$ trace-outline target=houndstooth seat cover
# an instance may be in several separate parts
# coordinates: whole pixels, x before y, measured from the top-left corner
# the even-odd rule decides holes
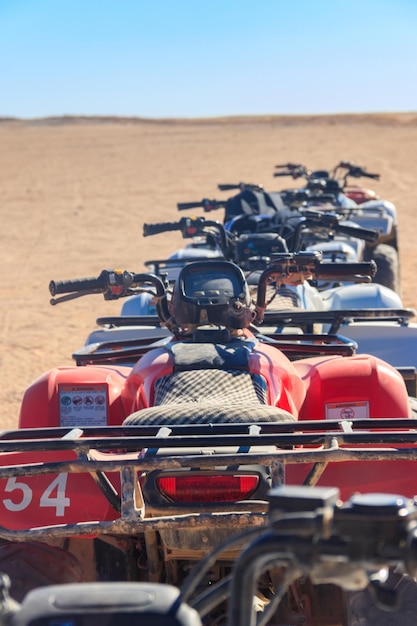
[[[263,378],[241,370],[202,369],[198,370],[179,371],[158,380],[155,386],[155,406],[132,413],[125,421],[125,425],[156,425],[206,423],[247,423],[295,421],[295,417],[285,410],[267,405],[266,387]]]

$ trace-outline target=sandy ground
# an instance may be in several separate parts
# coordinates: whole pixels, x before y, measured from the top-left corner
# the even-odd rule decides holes
[[[200,120],[163,120],[70,118],[26,121],[0,120],[0,187],[2,294],[0,301],[1,351],[0,423],[2,428],[14,428],[17,424],[20,402],[25,388],[41,373],[58,364],[72,364],[71,353],[81,346],[99,316],[118,314],[120,303],[107,303],[99,296],[92,296],[53,307],[49,304],[48,281],[98,275],[103,268],[119,268],[143,272],[143,260],[168,255],[183,243],[179,235],[163,235],[143,239],[142,231],[143,222],[172,221],[182,216],[176,210],[177,201],[200,200],[204,197],[225,198],[217,189],[217,183],[246,181],[262,184],[268,191],[276,190],[293,181],[273,178],[274,164],[288,161],[302,163],[313,169],[330,168],[344,158],[381,175],[381,180],[372,185],[382,197],[396,203],[399,215],[400,255],[404,306],[417,308],[416,280],[417,270],[416,240],[417,230],[417,114],[376,114],[308,117],[271,117]]]

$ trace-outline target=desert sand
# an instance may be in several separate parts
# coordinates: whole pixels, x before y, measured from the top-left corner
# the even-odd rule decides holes
[[[62,118],[27,120],[0,119],[0,188],[2,291],[0,302],[1,350],[0,426],[6,429],[17,427],[20,402],[25,389],[37,376],[56,365],[72,364],[71,353],[83,344],[97,317],[118,314],[120,302],[105,302],[101,296],[91,296],[52,307],[49,302],[48,281],[95,276],[104,268],[118,268],[143,272],[145,259],[165,257],[183,243],[178,234],[142,238],[142,227],[145,222],[172,221],[182,216],[176,210],[176,202],[228,197],[217,189],[217,183],[251,182],[261,184],[270,191],[293,185],[292,180],[272,178],[275,164],[289,162],[302,163],[312,169],[329,169],[344,158],[381,175],[380,182],[369,181],[380,197],[394,202],[398,208],[402,294],[405,306],[417,308],[417,257],[416,252],[417,220],[417,113],[401,114],[379,114],[323,116],[256,117],[195,120],[154,120],[114,118]],[[220,212],[212,217],[222,219]]]

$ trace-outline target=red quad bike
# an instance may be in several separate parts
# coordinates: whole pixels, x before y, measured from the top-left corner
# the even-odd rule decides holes
[[[0,570],[11,576],[11,596],[20,601],[29,589],[53,583],[107,581],[143,581],[180,586],[195,563],[219,543],[240,535],[211,565],[196,592],[224,583],[242,546],[242,533],[266,524],[268,490],[280,484],[337,486],[344,500],[356,492],[393,492],[413,496],[416,492],[417,429],[403,375],[387,363],[371,355],[356,355],[354,342],[336,335],[271,332],[271,327],[284,324],[279,312],[267,312],[266,293],[270,283],[296,284],[308,279],[369,280],[375,271],[374,263],[323,263],[318,253],[278,254],[260,276],[256,304],[251,302],[243,271],[231,262],[216,259],[184,265],[171,293],[158,275],[105,270],[96,278],[50,283],[53,304],[88,294],[102,294],[109,300],[132,295],[150,287],[156,290],[158,318],[105,318],[97,321],[108,328],[109,340],[86,346],[73,355],[77,365],[56,367],[36,379],[23,396],[18,430],[0,433],[0,487],[1,491]],[[301,578],[292,587],[300,599],[288,624],[298,624],[307,613],[305,598],[319,602],[320,624],[335,623],[324,594],[317,594],[312,582]],[[260,605],[268,603],[275,587],[273,571],[261,579],[258,597]],[[219,624],[223,613],[207,611],[207,624]],[[140,324],[160,330],[160,337],[150,337]],[[268,336],[260,333],[260,324],[270,328]]]

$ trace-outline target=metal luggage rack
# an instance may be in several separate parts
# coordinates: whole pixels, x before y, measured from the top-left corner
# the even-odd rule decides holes
[[[304,485],[315,485],[328,463],[351,461],[417,461],[417,419],[386,419],[327,420],[253,424],[238,424],[158,426],[131,426],[73,429],[61,428],[3,431],[0,436],[0,454],[57,451],[72,451],[76,455],[74,459],[64,461],[27,463],[0,467],[0,480],[15,477],[32,477],[50,474],[69,473],[90,474],[115,511],[116,519],[108,521],[91,521],[12,530],[0,525],[0,539],[12,541],[41,541],[57,537],[136,534],[148,530],[162,530],[176,528],[226,528],[236,530],[265,524],[268,506],[263,500],[210,505],[210,512],[191,505],[187,508],[167,507],[157,515],[146,507],[137,474],[143,471],[189,468],[197,467],[203,470],[230,466],[261,465],[271,468],[272,487],[283,484],[286,464],[313,464]],[[120,490],[118,494],[106,474],[117,473],[120,477]],[[142,450],[150,449],[164,449],[163,456],[141,455]]]
[[[343,356],[351,356],[357,351],[357,345],[355,341],[338,334],[341,326],[348,321],[358,322],[371,320],[377,322],[391,321],[401,325],[407,325],[409,320],[415,316],[415,311],[411,309],[351,309],[334,311],[273,311],[265,313],[264,323],[258,327],[252,327],[252,330],[267,342],[276,346],[292,361],[314,355],[318,356],[339,354]],[[110,328],[153,326],[161,329],[161,334],[152,338],[137,336],[123,340],[113,340],[86,345],[71,355],[78,366],[109,363],[132,366],[138,359],[155,346],[156,342],[173,336],[166,328],[161,326],[161,322],[157,316],[150,316],[122,316],[97,318],[96,322],[99,326]],[[414,395],[415,384],[411,382],[416,376],[403,367],[400,371],[411,386],[410,395]],[[293,334],[276,332],[283,327],[294,327],[303,329],[303,334]],[[314,324],[330,324],[329,332],[321,333],[314,332]]]
[[[315,324],[327,324],[331,325],[329,334],[337,333],[344,323],[357,322],[392,322],[402,325],[408,325],[409,321],[416,316],[416,310],[409,308],[398,309],[390,308],[371,308],[367,309],[345,309],[326,311],[265,311],[264,318],[263,326],[269,326],[273,325],[282,326],[295,326],[309,329]]]
[[[308,356],[334,355],[351,356],[356,353],[357,343],[350,339],[337,335],[310,333],[303,334],[265,335],[264,339],[266,343],[276,346],[291,360],[299,359]],[[158,337],[144,339],[136,338],[101,342],[89,344],[71,355],[78,366],[90,364],[104,364],[108,363],[133,366],[136,361],[150,350],[161,345],[160,341],[165,338],[168,342],[171,335],[162,335]]]

